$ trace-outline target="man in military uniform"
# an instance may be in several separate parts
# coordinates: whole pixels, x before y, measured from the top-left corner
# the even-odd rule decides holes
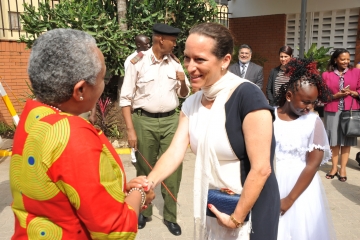
[[[176,130],[178,123],[178,114],[176,114],[175,109],[179,104],[178,96],[184,98],[188,96],[190,91],[189,82],[178,59],[171,53],[176,45],[176,39],[181,30],[165,24],[155,24],[153,27],[153,34],[152,38],[153,44],[152,48],[144,52],[140,52],[130,61],[131,63],[126,70],[120,97],[120,104],[125,121],[127,129],[128,142],[130,146],[138,150],[136,154],[137,161],[136,166],[137,172],[137,176],[149,174],[150,169],[139,153],[141,153],[153,168],[158,158],[166,151],[170,144]],[[172,234],[177,235],[181,235],[181,229],[177,222],[177,208],[176,203],[171,194],[177,199],[182,173],[182,164],[177,170],[164,181],[171,193],[170,195],[162,185],[161,190],[164,200],[164,206],[163,211],[164,223]],[[152,214],[152,207],[150,206],[139,215],[138,229],[144,228],[148,219]]]
[[[132,59],[141,51],[147,51],[150,47],[150,39],[146,36],[142,34],[140,34],[135,37],[136,50],[133,53],[127,57],[124,63],[124,67],[125,71],[126,69],[129,65],[131,60]]]
[[[139,52],[143,51],[147,51],[150,47],[150,39],[146,36],[144,34],[140,34],[135,37],[136,50],[133,53],[127,57],[124,63],[124,69],[126,70],[129,65],[131,60],[135,57],[136,57]],[[118,94],[117,96],[119,100],[120,98],[121,90],[123,82],[123,78],[119,78],[118,84],[118,88],[117,90]]]

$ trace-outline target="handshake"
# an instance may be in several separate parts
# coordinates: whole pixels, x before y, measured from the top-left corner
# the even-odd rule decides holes
[[[135,209],[145,210],[152,202],[152,201],[155,197],[155,194],[153,190],[154,184],[153,182],[150,183],[146,177],[147,176],[139,176],[129,181],[126,186],[127,197],[126,197],[125,201],[131,206]],[[131,197],[131,200],[130,198],[133,194],[133,192],[139,192],[141,195],[140,205],[139,202],[139,198]],[[137,208],[134,206],[138,205],[139,207]]]

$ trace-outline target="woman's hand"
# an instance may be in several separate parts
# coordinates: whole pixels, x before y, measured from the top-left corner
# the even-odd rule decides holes
[[[214,213],[217,218],[217,220],[218,224],[224,227],[230,228],[235,230],[236,226],[234,222],[230,220],[230,216],[227,214],[221,212],[217,210],[215,206],[211,204],[208,204],[208,208]]]
[[[132,188],[143,188],[144,191],[146,195],[145,205],[147,206],[147,205],[151,204],[152,200],[155,198],[155,194],[153,190],[153,189],[150,188],[151,186],[148,179],[147,180],[146,176],[139,176],[131,180],[127,183],[126,190],[128,191]]]
[[[148,189],[154,189],[156,186],[154,182],[155,181],[150,180],[152,179],[147,178],[148,180],[148,187],[149,185]]]
[[[153,199],[155,199],[155,193],[151,188],[150,190],[145,192],[146,194],[145,206],[147,206],[151,204],[152,204]]]
[[[359,98],[359,93],[357,91],[353,91],[349,90],[351,96],[357,98]]]
[[[139,176],[129,181],[126,185],[126,190],[128,191],[132,188],[144,188],[144,191],[148,191],[149,186],[148,181],[146,177],[147,176]]]
[[[335,94],[334,93],[334,98],[336,99],[345,97],[349,95],[350,95],[350,90],[346,89],[342,89],[341,91]]]
[[[280,212],[281,216],[285,214],[289,208],[293,205],[294,201],[291,200],[287,197],[286,197],[282,199],[281,200]]]
[[[357,91],[353,91],[348,88],[343,88],[341,91],[335,94],[334,93],[334,98],[340,98],[345,97],[349,95],[353,97],[357,98],[359,97],[359,93]]]

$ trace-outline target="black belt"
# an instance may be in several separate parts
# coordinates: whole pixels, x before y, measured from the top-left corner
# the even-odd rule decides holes
[[[134,113],[137,113],[138,115],[142,115],[153,118],[161,118],[170,116],[174,114],[175,112],[175,110],[169,111],[170,112],[158,113],[151,113],[144,110],[140,108],[134,110]]]

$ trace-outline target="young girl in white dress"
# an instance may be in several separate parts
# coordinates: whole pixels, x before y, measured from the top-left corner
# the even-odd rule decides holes
[[[293,59],[288,63],[287,73],[290,78],[288,83],[282,85],[276,98],[279,107],[275,109],[276,119],[274,123],[274,130],[276,141],[276,174],[278,182],[281,200],[280,217],[278,233],[278,239],[305,240],[324,240],[336,238],[334,231],[324,190],[321,181],[317,172],[320,165],[331,159],[331,153],[326,132],[323,125],[322,121],[317,114],[311,111],[318,100],[326,102],[330,94],[326,86],[323,82],[316,67],[316,63],[305,59]]]

